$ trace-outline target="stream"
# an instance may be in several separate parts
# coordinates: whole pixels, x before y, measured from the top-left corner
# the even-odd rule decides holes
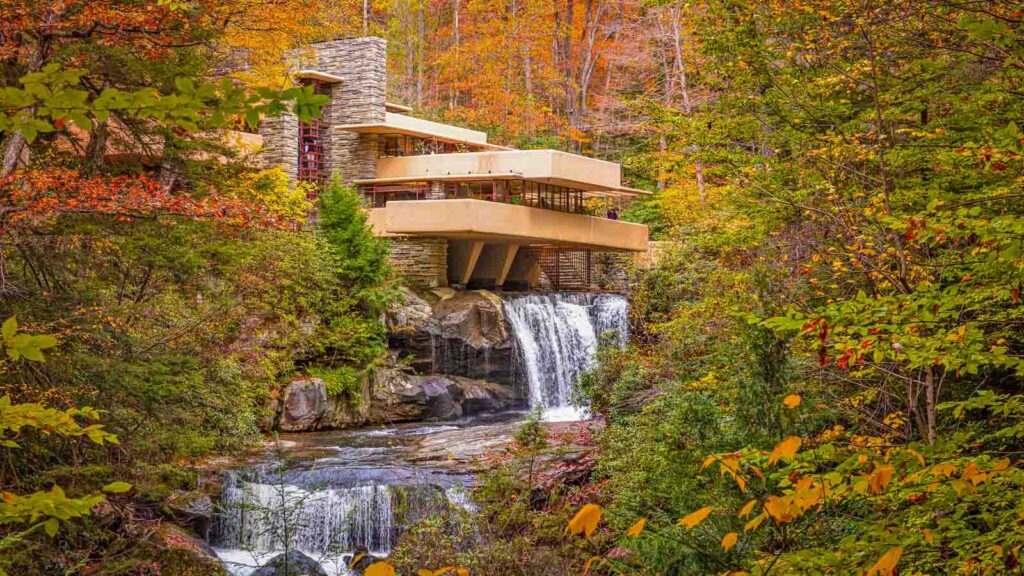
[[[507,447],[525,416],[525,412],[508,412],[435,423],[411,423],[377,428],[282,435],[257,463],[225,473],[219,511],[209,541],[232,576],[250,576],[276,555],[296,549],[316,561],[331,576],[347,576],[349,562],[357,551],[384,557],[391,552],[404,529],[424,518],[474,509],[469,493],[477,474],[486,470],[485,456]],[[610,331],[620,347],[628,339],[626,298],[604,294],[536,294],[506,298],[503,305],[532,407],[540,408],[547,422],[585,419],[587,413],[570,405],[572,393],[581,373],[594,364],[600,335]]]

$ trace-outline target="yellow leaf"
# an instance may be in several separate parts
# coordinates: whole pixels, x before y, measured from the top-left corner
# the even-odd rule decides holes
[[[751,465],[750,468],[753,473],[762,481],[762,485],[763,483],[764,485],[766,480],[761,470],[756,466]]]
[[[456,569],[452,566],[445,566],[447,567],[440,568],[432,572],[430,576],[443,576]]]
[[[992,469],[992,473],[998,472],[1002,472],[1009,469],[1011,463],[1009,458],[1003,458],[995,463]]]
[[[880,466],[873,472],[869,478],[869,483],[871,494],[878,494],[882,493],[891,480],[894,472],[894,467],[887,465]]]
[[[434,572],[430,570],[424,569],[419,569],[417,572],[417,576],[434,576]]]
[[[934,544],[934,540],[933,535],[931,531],[927,529],[922,529],[922,532],[925,540],[929,545],[933,545]]]
[[[627,537],[640,535],[644,528],[646,523],[645,519],[641,518],[630,527],[626,533]]]
[[[709,456],[705,458],[700,467],[701,472],[704,469],[708,466],[715,461],[717,457],[714,455],[709,455]]]
[[[935,476],[940,477],[945,477],[952,476],[957,470],[956,466],[947,462],[943,462],[932,467],[932,472]]]
[[[801,401],[801,396],[796,394],[790,394],[784,398],[783,403],[788,409],[793,409],[800,405]]]
[[[902,548],[897,547],[890,550],[879,559],[867,572],[867,576],[873,576],[877,574],[880,576],[892,576],[895,572],[895,567],[901,556],[902,552]]]
[[[395,576],[396,572],[394,567],[390,563],[383,561],[379,561],[368,566],[364,573],[364,576]]]
[[[457,568],[455,572],[457,576],[469,576],[470,574],[469,570],[464,568]]]
[[[762,513],[746,523],[744,527],[744,531],[747,532],[755,529],[759,527],[767,517],[767,513]]]
[[[734,532],[730,532],[723,536],[721,543],[723,549],[727,552],[733,548],[736,543],[738,538],[738,534]]]
[[[584,570],[583,572],[584,576],[588,575],[595,562],[599,561],[602,558],[599,556],[591,556],[586,562],[584,566]]]
[[[570,521],[567,527],[567,531],[573,536],[582,532],[587,538],[593,533],[600,521],[602,511],[600,506],[593,504],[585,504]]]
[[[770,496],[765,502],[764,507],[765,511],[778,523],[786,523],[794,520],[801,515],[802,510],[798,507],[787,497]]]
[[[692,529],[703,521],[712,511],[714,507],[707,506],[689,514],[678,521],[677,525],[682,526],[688,529]]]
[[[768,464],[770,465],[782,458],[792,459],[801,446],[802,440],[798,437],[794,436],[790,436],[778,443],[773,450],[768,459]]]
[[[755,499],[746,503],[741,509],[738,514],[738,518],[743,518],[749,516],[757,502],[757,500]]]

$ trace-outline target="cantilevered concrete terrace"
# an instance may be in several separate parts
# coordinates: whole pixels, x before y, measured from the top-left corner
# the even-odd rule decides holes
[[[393,201],[387,203],[386,207],[373,209],[368,220],[378,235],[442,237],[451,240],[480,240],[490,242],[503,242],[526,245],[535,244],[549,244],[604,251],[646,251],[648,230],[644,225],[585,215],[472,199],[449,199],[445,200]]]
[[[602,196],[648,194],[644,191],[621,186],[621,167],[614,163],[553,150],[502,150],[494,151],[378,158],[376,178],[355,181],[361,185],[377,185],[432,181],[525,180],[558,186]]]

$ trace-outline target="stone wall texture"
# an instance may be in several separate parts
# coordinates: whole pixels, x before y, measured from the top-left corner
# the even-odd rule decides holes
[[[624,294],[628,293],[629,270],[633,263],[635,257],[632,253],[618,252],[596,252],[591,253],[591,283],[600,290]]]
[[[337,174],[346,184],[361,178],[375,177],[378,146],[378,135],[353,133],[339,129],[341,125],[354,124],[381,123],[385,121],[385,100],[387,85],[386,56],[386,41],[380,38],[357,38],[322,42],[312,45],[313,57],[309,58],[307,53],[292,53],[292,70],[297,70],[306,68],[342,77],[342,81],[331,86],[331,102],[323,119],[326,125],[324,168],[329,178]],[[277,118],[264,118],[259,130],[264,139],[263,157],[266,165],[283,165],[291,177],[297,177],[298,143],[299,124],[296,117],[289,113]]]
[[[289,112],[285,112],[279,117],[267,117],[262,120],[259,127],[259,132],[263,138],[262,158],[266,166],[282,166],[291,179],[297,178],[298,162],[298,138],[299,126],[297,116]]]
[[[446,238],[425,238],[403,237],[390,239],[390,259],[393,266],[413,283],[431,287],[444,286],[446,277],[448,265],[447,256],[448,248]]]
[[[385,101],[387,86],[386,51],[386,41],[380,38],[358,38],[323,42],[314,45],[317,59],[315,70],[343,77],[342,81],[332,86],[331,95],[332,105],[326,120],[329,126],[329,139],[325,164],[329,174],[340,176],[346,184],[361,178],[373,178],[376,174],[376,163],[378,147],[378,136],[373,134],[361,134],[340,130],[339,126],[354,124],[381,123],[385,121]]]

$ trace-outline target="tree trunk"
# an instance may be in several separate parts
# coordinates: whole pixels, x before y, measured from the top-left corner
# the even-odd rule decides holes
[[[925,368],[924,381],[925,404],[926,412],[925,416],[926,422],[926,439],[929,445],[935,444],[937,433],[936,415],[937,409],[937,400],[936,385],[933,366],[929,366]]]
[[[684,111],[687,116],[691,116],[693,111],[692,103],[689,92],[687,75],[683,58],[682,43],[682,33],[679,26],[681,15],[678,4],[671,11],[675,51],[676,63],[680,93],[682,97]],[[701,210],[706,210],[706,195],[702,161],[699,156],[701,151],[698,145],[694,144],[689,147],[694,156],[695,177]]]
[[[0,164],[0,176],[5,175],[21,165],[27,164],[28,142],[18,131],[10,134],[4,143],[2,154],[2,164]],[[57,14],[51,9],[46,18],[46,22],[43,29],[39,31],[35,49],[28,63],[26,73],[32,73],[40,71],[49,59],[52,47],[53,37],[48,31],[57,21]],[[35,113],[34,107],[29,113]]]

